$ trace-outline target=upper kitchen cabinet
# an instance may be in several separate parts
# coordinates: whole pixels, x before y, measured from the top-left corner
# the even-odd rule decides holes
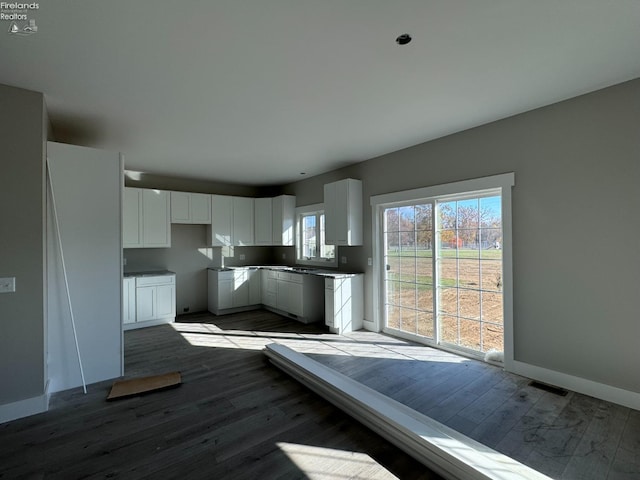
[[[272,245],[285,246],[294,246],[294,231],[295,213],[296,197],[291,195],[282,195],[272,199]]]
[[[194,224],[211,224],[211,195],[199,193],[181,192],[171,192],[171,223]]]
[[[211,224],[207,226],[207,236],[210,246],[232,246],[233,219],[233,213],[232,196],[214,195],[211,195]]]
[[[170,209],[170,197],[169,192],[157,190],[132,188],[125,188],[123,206],[123,248],[144,248],[153,247],[158,248],[171,246]]]
[[[330,245],[347,246],[362,245],[363,238],[362,231],[362,181],[353,179],[346,179],[324,185],[325,231],[325,243]]]
[[[294,233],[295,205],[296,197],[291,195],[282,195],[274,198],[259,198],[255,199],[255,229],[254,233],[255,245],[294,246]]]
[[[254,245],[254,199],[246,197],[232,197],[233,215],[233,228],[232,241],[234,246],[250,246]]]
[[[256,198],[254,206],[254,235],[255,245],[273,245],[273,243],[272,210],[273,198]]]

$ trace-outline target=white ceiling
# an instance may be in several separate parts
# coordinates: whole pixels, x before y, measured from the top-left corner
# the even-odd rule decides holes
[[[640,0],[222,0],[210,1],[121,0],[44,0],[32,15],[40,31],[30,36],[9,35],[9,21],[0,21],[0,83],[44,92],[53,128],[58,140],[124,152],[126,169],[252,185],[282,184],[300,179],[301,171],[310,176],[640,76]],[[404,32],[414,36],[407,46],[396,45],[395,38]]]

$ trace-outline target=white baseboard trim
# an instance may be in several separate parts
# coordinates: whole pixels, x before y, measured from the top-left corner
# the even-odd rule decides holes
[[[305,356],[279,344],[268,344],[264,352],[273,364],[354,418],[445,478],[452,480],[551,480],[546,476],[528,467],[388,397]]]
[[[516,374],[583,394],[620,405],[638,410],[640,410],[640,393],[630,391],[559,372],[514,360],[510,364],[509,372]]]
[[[45,394],[38,396],[3,405],[0,405],[0,423],[3,423],[47,411],[49,406],[49,393],[45,393]]]

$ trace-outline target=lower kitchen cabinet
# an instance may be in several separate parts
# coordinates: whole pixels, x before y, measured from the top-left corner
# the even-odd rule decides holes
[[[126,277],[123,281],[123,328],[126,330],[173,322],[176,316],[175,283],[175,274],[162,275]]]
[[[261,302],[261,284],[260,271],[255,268],[237,268],[221,270],[208,269],[208,310],[217,315],[256,308]]]
[[[322,299],[323,295],[323,281],[322,277],[312,275],[289,272],[277,271],[276,303],[275,307],[268,308],[281,314],[295,319],[303,323],[309,323],[322,321],[324,314],[324,307]]]
[[[325,285],[325,322],[331,332],[341,334],[361,329],[363,325],[363,275],[328,277],[324,279]]]

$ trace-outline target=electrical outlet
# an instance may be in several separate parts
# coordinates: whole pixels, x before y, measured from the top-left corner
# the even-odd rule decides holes
[[[347,258],[346,256],[342,256],[341,258],[341,262],[342,264],[346,264],[347,262]]]
[[[15,291],[15,277],[4,277],[0,278],[0,293],[14,293]]]
[[[245,260],[246,257],[245,254],[239,254],[239,260]]]
[[[368,265],[368,266],[372,266],[373,264],[372,259],[370,256],[367,261]]]
[[[286,254],[284,253],[282,253],[282,259],[285,260],[286,258]]]
[[[190,309],[188,306],[183,308],[183,313],[188,313]]]

